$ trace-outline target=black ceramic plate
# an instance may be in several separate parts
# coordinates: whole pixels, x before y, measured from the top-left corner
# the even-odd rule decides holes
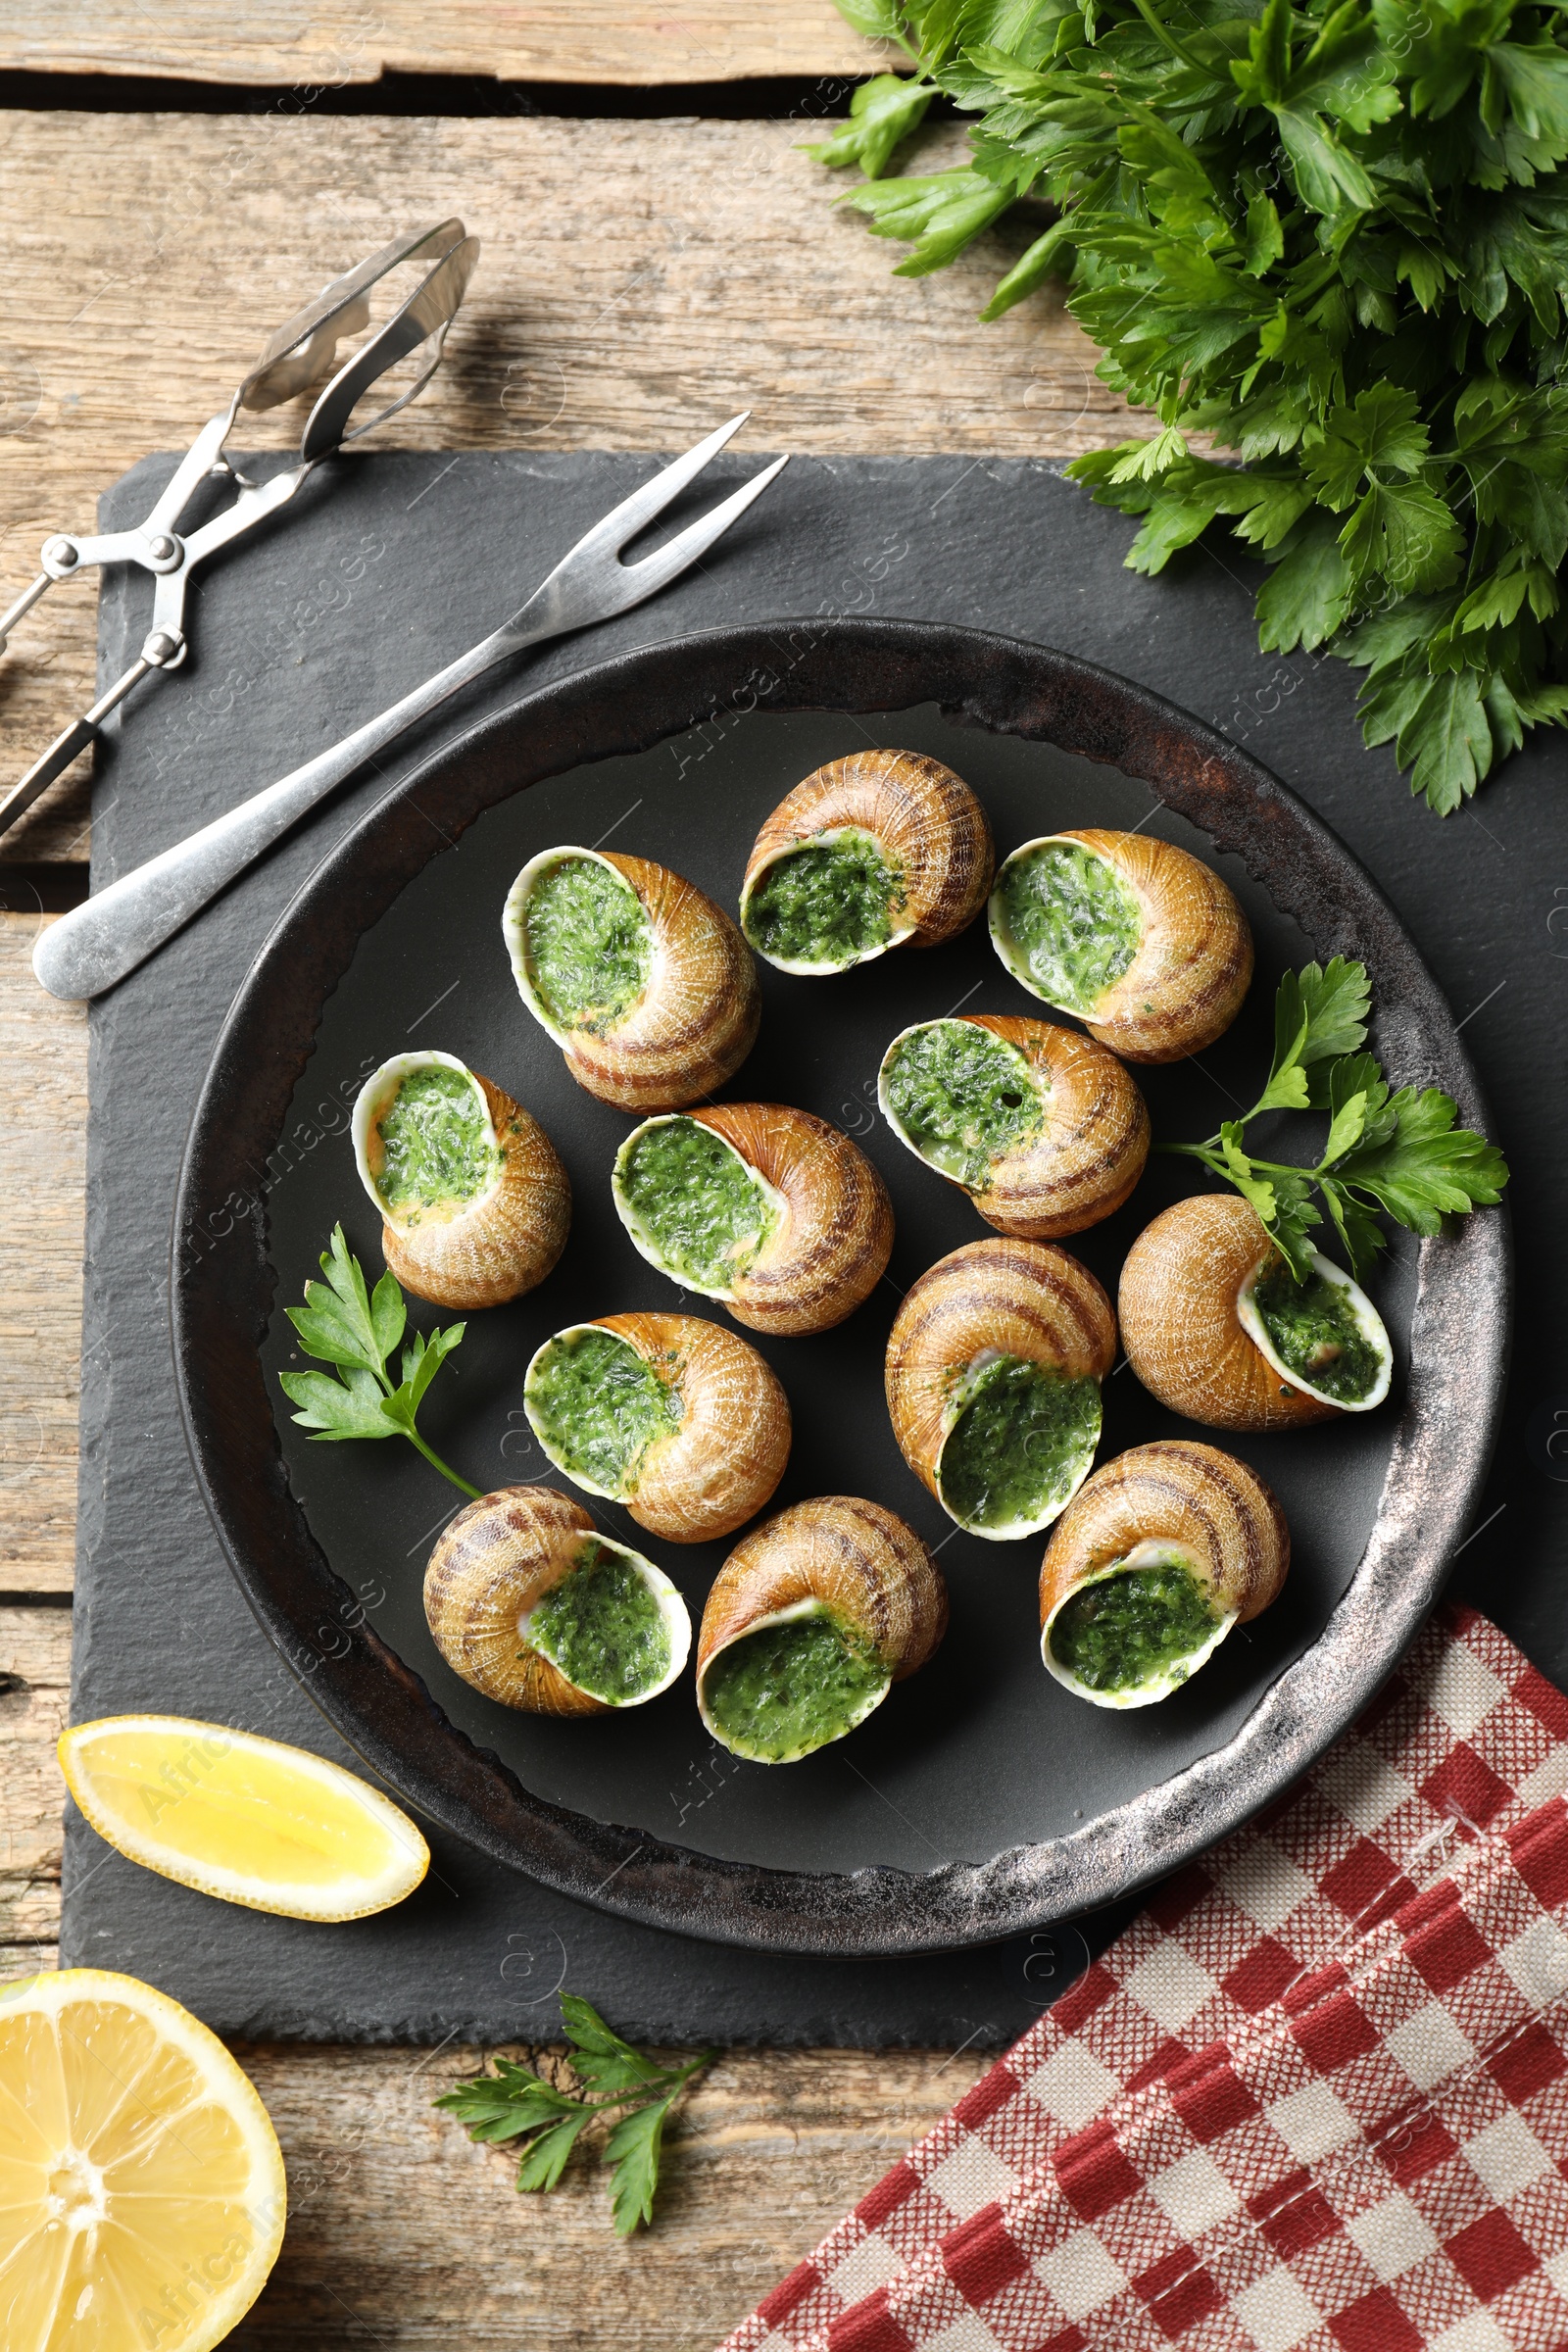
[[[1504,1219],[1482,1213],[1420,1247],[1399,1236],[1375,1288],[1399,1357],[1394,1398],[1378,1413],[1280,1438],[1229,1441],[1279,1493],[1294,1531],[1295,1562],[1283,1598],[1162,1706],[1121,1715],[1077,1702],[1041,1669],[1035,1596],[1041,1539],[1001,1546],[956,1534],[895,1449],[882,1396],[882,1352],[899,1293],[942,1253],[986,1232],[966,1200],[905,1152],[875,1115],[875,1069],[901,1025],[954,1008],[1038,1011],[997,962],[982,922],[943,950],[898,953],[826,983],[763,972],[763,1034],[729,1097],[796,1102],[855,1133],[888,1178],[900,1228],[888,1282],[848,1325],[814,1339],[760,1343],[792,1396],[797,1442],[778,1500],[858,1492],[902,1513],[940,1551],[953,1604],[944,1649],[850,1739],[787,1769],[739,1764],[703,1734],[687,1683],[636,1713],[561,1723],[501,1710],[452,1676],[428,1638],[418,1594],[428,1547],[458,1498],[405,1445],[316,1445],[292,1424],[276,1384],[294,1337],[285,1319],[336,1219],[370,1269],[379,1270],[378,1222],[355,1178],[346,1116],[363,1074],[412,1046],[451,1050],[529,1104],[569,1165],[576,1205],[567,1254],[539,1292],[477,1317],[426,1408],[429,1439],[481,1488],[555,1477],[520,1412],[521,1369],[547,1332],[594,1314],[683,1303],[620,1232],[607,1179],[628,1119],[582,1094],[514,994],[499,926],[509,882],[531,854],[555,841],[605,842],[671,865],[732,907],[754,832],[783,792],[826,759],[878,743],[935,752],[967,778],[989,808],[1000,852],[1067,823],[1145,825],[1210,859],[1243,898],[1259,943],[1258,979],[1232,1033],[1195,1062],[1141,1072],[1158,1137],[1198,1137],[1260,1090],[1278,973],[1311,956],[1355,955],[1373,977],[1376,1045],[1396,1081],[1443,1085],[1476,1125],[1485,1109],[1448,1011],[1391,907],[1339,841],[1267,771],[1194,719],[1115,676],[1051,651],[946,626],[848,620],[713,633],[619,659],[537,694],[431,760],[350,835],[289,907],[231,1008],[190,1135],[177,1212],[174,1342],[197,1473],[236,1574],[257,1615],[338,1730],[406,1799],[494,1855],[570,1894],[667,1928],[771,1947],[864,1955],[1003,1936],[1115,1896],[1186,1859],[1283,1790],[1375,1690],[1434,1598],[1489,1459],[1501,1385],[1509,1274]],[[1127,1209],[1071,1245],[1111,1290],[1130,1240],[1189,1180],[1190,1163],[1156,1159]],[[1102,1456],[1181,1428],[1122,1370],[1108,1382]],[[698,1614],[726,1546],[662,1546],[596,1500],[600,1522],[660,1559]],[[262,1187],[266,1242],[255,1254],[210,1248]]]

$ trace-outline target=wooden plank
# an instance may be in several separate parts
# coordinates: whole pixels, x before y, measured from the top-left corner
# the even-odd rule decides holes
[[[738,407],[755,410],[745,446],[813,452],[941,452],[1059,457],[1125,437],[1128,413],[1093,372],[1095,350],[1049,292],[982,329],[975,314],[1036,225],[1009,220],[939,275],[909,282],[889,275],[900,251],[831,201],[844,184],[798,152],[802,122],[465,121],[16,114],[0,118],[0,212],[11,233],[0,298],[0,603],[30,576],[49,528],[90,528],[97,492],[148,449],[181,449],[241,375],[273,323],[400,224],[460,208],[484,247],[437,384],[390,431],[399,446],[675,449]],[[0,668],[0,777],[19,772],[92,695],[93,596],[85,581],[54,590],[18,629]],[[0,846],[0,857],[33,860],[85,855],[84,761]],[[241,445],[287,446],[300,429],[297,407],[246,421]],[[962,130],[948,124],[914,143],[921,168],[962,152]]]
[[[82,1278],[86,1100],[86,1007],[49,998],[32,977],[29,958],[42,917],[0,913],[0,1065],[6,1072],[8,1115],[0,1125],[0,1194],[7,1207],[0,1229],[0,1592],[68,1592],[73,1582],[77,1461],[77,1411]]]
[[[631,2343],[650,2349],[714,2343],[984,2070],[975,2053],[729,2052],[696,2089],[670,2135],[656,2229],[629,2244],[612,2237],[600,2171],[579,2160],[551,2198],[519,2200],[512,2185],[515,2158],[477,2147],[430,2100],[479,2062],[480,2052],[255,2046],[238,2051],[277,2126],[289,2171],[290,2223],[279,2266],[242,2335],[249,2352],[335,2352],[346,2343],[463,2344],[480,2352],[573,2352]],[[63,1787],[52,1750],[67,1709],[70,1611],[0,1607],[0,1980],[53,1966],[58,1926]]]
[[[53,1746],[66,1720],[69,1689],[71,1619],[69,1608],[0,1608],[0,1980],[55,1965],[59,1919],[64,1788]]]
[[[436,9],[416,0],[383,0],[373,13],[355,0],[315,0],[309,9],[269,0],[183,0],[155,12],[125,0],[15,0],[0,35],[0,66],[37,71],[153,75],[317,90],[375,80],[386,72],[475,75],[557,83],[648,84],[726,81],[752,76],[855,74],[877,70],[882,52],[854,33],[828,0],[683,0],[677,10],[630,5],[623,0],[446,0]]]

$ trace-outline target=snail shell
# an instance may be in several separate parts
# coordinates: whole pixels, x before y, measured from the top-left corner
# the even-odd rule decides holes
[[[1055,1679],[1095,1704],[1122,1708],[1152,1704],[1191,1678],[1235,1624],[1248,1622],[1273,1601],[1283,1586],[1290,1560],[1290,1534],[1279,1502],[1250,1467],[1208,1445],[1188,1441],[1165,1441],[1131,1449],[1098,1470],[1064,1512],[1052,1537],[1040,1574],[1040,1606],[1043,1661]],[[1195,1644],[1166,1655],[1136,1681],[1110,1686],[1086,1683],[1057,1655],[1052,1637],[1062,1608],[1085,1587],[1105,1581],[1112,1573],[1184,1568],[1208,1604]]]
[[[1169,1409],[1210,1427],[1257,1432],[1305,1426],[1350,1410],[1370,1410],[1386,1397],[1392,1375],[1392,1348],[1386,1329],[1365,1294],[1322,1253],[1313,1252],[1314,1268],[1324,1281],[1346,1290],[1355,1323],[1380,1359],[1377,1380],[1359,1398],[1339,1402],[1286,1364],[1269,1336],[1252,1297],[1258,1281],[1283,1261],[1252,1207],[1237,1194],[1195,1195],[1164,1211],[1138,1237],[1123,1265],[1118,1304],[1123,1343],[1136,1377]]]
[[[710,1093],[733,1076],[755,1043],[761,1017],[756,967],[745,941],[728,916],[692,884],[655,862],[616,854],[558,846],[533,858],[518,874],[506,903],[502,925],[516,986],[528,1009],[563,1049],[570,1075],[596,1099],[635,1114],[678,1108]],[[570,1020],[551,1009],[530,931],[529,908],[543,883],[573,860],[606,868],[627,886],[639,904],[646,923],[646,973],[627,999],[599,1007],[578,1007]]]
[[[501,1303],[536,1287],[555,1266],[567,1238],[571,1209],[569,1179],[542,1126],[506,1093],[448,1054],[424,1052],[398,1055],[384,1063],[362,1087],[353,1111],[352,1138],[360,1179],[383,1219],[382,1246],[387,1266],[408,1291],[440,1306],[475,1310]],[[485,1189],[467,1200],[387,1201],[380,1188],[387,1158],[381,1125],[410,1078],[424,1070],[451,1071],[473,1088],[483,1149],[494,1154],[495,1175]]]
[[[1004,1234],[1036,1240],[1064,1238],[1100,1222],[1125,1203],[1143,1173],[1152,1140],[1147,1106],[1133,1079],[1112,1053],[1078,1032],[1030,1018],[963,1014],[912,1025],[893,1040],[879,1071],[878,1100],[884,1116],[907,1149],[969,1193],[982,1218]],[[979,1031],[1018,1056],[1018,1086],[1039,1107],[1035,1122],[988,1152],[980,1127],[978,1150],[922,1143],[904,1121],[895,1103],[901,1050],[934,1033]]]
[[[767,1503],[786,1467],[793,1433],[788,1399],[774,1373],[753,1347],[731,1332],[707,1320],[676,1314],[627,1313],[568,1327],[546,1341],[531,1359],[524,1379],[524,1410],[548,1459],[583,1490],[623,1503],[636,1523],[669,1542],[696,1543],[729,1535]],[[610,1448],[573,1451],[550,1392],[564,1353],[573,1355],[586,1334],[590,1342],[590,1378],[600,1383],[596,1407],[612,1436]],[[595,1334],[610,1334],[618,1348],[592,1341]],[[646,1443],[635,1443],[639,1426],[647,1432]]]
[[[677,1590],[662,1572],[629,1548],[600,1535],[586,1509],[549,1488],[521,1486],[500,1490],[466,1505],[446,1527],[431,1553],[422,1589],[426,1616],[433,1637],[447,1662],[464,1680],[500,1704],[545,1715],[583,1715],[645,1702],[669,1687],[683,1672],[692,1640],[689,1615]],[[541,1603],[583,1567],[592,1567],[607,1555],[632,1571],[655,1604],[668,1649],[664,1664],[629,1695],[608,1699],[575,1683],[530,1640],[530,1621]]]
[[[747,1103],[718,1105],[645,1122],[628,1136],[616,1157],[612,1185],[617,1212],[639,1253],[684,1286],[725,1302],[739,1321],[758,1331],[786,1337],[820,1332],[842,1322],[873,1290],[887,1266],[894,1235],[893,1209],[880,1174],[849,1138],[823,1120],[790,1105]],[[738,1159],[752,1181],[764,1233],[760,1245],[714,1280],[699,1280],[701,1269],[670,1255],[632,1195],[639,1150],[654,1130],[689,1125],[709,1130]]]
[[[766,820],[750,855],[741,896],[741,923],[756,951],[782,970],[810,976],[840,971],[905,944],[927,948],[952,938],[975,919],[990,890],[995,860],[989,823],[980,803],[961,779],[937,760],[904,751],[878,749],[829,762],[794,788]],[[873,842],[890,884],[862,908],[864,919],[808,950],[782,945],[759,897],[765,878],[802,851],[860,850]],[[835,894],[841,913],[854,900],[853,880]]]
[[[1178,847],[1149,836],[1091,827],[1075,829],[1024,843],[1004,861],[990,900],[992,940],[1004,966],[1028,992],[1082,1018],[1091,1035],[1127,1060],[1154,1062],[1174,1061],[1207,1047],[1230,1026],[1246,995],[1253,969],[1253,944],[1246,917],[1228,887],[1206,864]],[[1098,987],[1066,987],[1063,973],[1038,952],[1032,959],[1016,924],[1029,904],[1024,881],[1035,854],[1062,847],[1086,852],[1113,875],[1100,880],[1105,903],[1083,917],[1097,939],[1104,937],[1116,906],[1124,911],[1136,942],[1127,962]]]
[[[978,1241],[941,1259],[912,1286],[895,1319],[886,1354],[886,1391],[895,1437],[909,1466],[956,1523],[989,1540],[1004,1541],[1036,1532],[1059,1513],[1090,1471],[1101,1426],[1098,1386],[1114,1363],[1116,1328],[1109,1300],[1092,1273],[1068,1253],[1048,1245],[1012,1239]],[[1075,1412],[1054,1477],[1041,1484],[1028,1507],[998,1520],[962,1507],[947,1447],[993,1367],[1003,1363],[1039,1366],[1054,1382],[1095,1384],[1097,1393],[1063,1399]]]
[[[923,1543],[901,1519],[872,1501],[830,1495],[790,1506],[756,1529],[730,1554],[711,1587],[698,1635],[697,1700],[707,1729],[723,1744],[762,1762],[790,1762],[853,1729],[880,1702],[890,1685],[914,1673],[934,1653],[948,1626],[948,1600],[944,1579]],[[859,1656],[873,1666],[842,1721],[783,1752],[762,1753],[757,1745],[739,1745],[733,1728],[722,1728],[710,1709],[710,1676],[719,1656],[750,1635],[821,1617],[832,1621]]]

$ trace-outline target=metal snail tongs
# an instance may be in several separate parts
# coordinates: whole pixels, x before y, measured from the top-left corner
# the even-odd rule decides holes
[[[60,734],[21,779],[0,797],[0,833],[10,827],[97,736],[101,722],[145,675],[180,666],[186,653],[185,593],[195,566],[283,508],[318,463],[397,414],[423,390],[441,361],[446,332],[463,300],[480,247],[456,218],[404,232],[339,278],[276,329],[223,410],[206,422],[144,520],[133,528],[98,535],[52,534],[41,549],[39,575],[0,617],[0,654],[12,630],[53,585],[98,564],[138,564],[155,576],[153,621],[136,661]],[[368,290],[400,264],[423,258],[431,265],[413,293],[382,327],[337,369],[316,400],[302,432],[299,464],[263,482],[250,481],[222,452],[241,411],[264,412],[301,394],[330,366],[340,339],[361,333],[370,322]],[[374,382],[422,344],[429,350],[414,384],[350,432],[353,409]],[[187,534],[176,527],[202,483],[215,476],[230,478],[237,490],[233,503]]]

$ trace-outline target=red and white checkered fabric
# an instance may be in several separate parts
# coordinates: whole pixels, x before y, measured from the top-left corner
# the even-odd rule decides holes
[[[1568,2331],[1568,1703],[1487,1619],[1449,1604],[1439,1611],[1369,1711],[1289,1796],[1159,1889],[1136,1923],[734,2333],[723,2352],[1561,2352]]]

